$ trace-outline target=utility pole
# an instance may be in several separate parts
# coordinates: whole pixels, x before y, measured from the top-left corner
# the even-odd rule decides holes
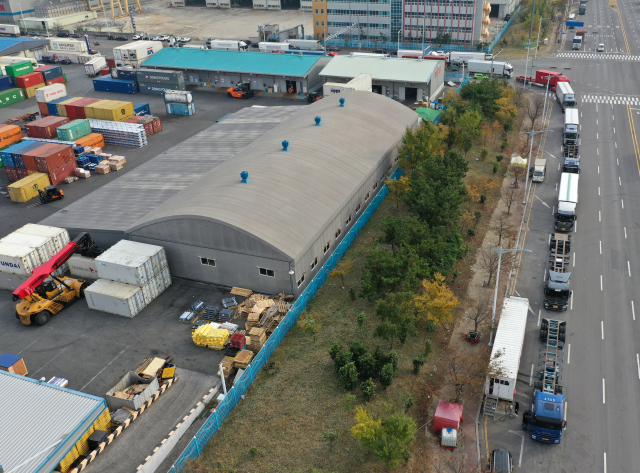
[[[526,87],[527,70],[529,54],[531,40],[532,38],[533,25],[535,13],[535,6],[536,0],[533,0],[533,3],[531,15],[530,30],[527,48],[527,55],[525,65],[525,79],[523,83],[523,88]]]

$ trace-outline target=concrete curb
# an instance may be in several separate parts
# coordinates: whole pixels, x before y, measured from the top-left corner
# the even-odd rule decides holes
[[[146,473],[151,473],[155,472],[184,434],[198,417],[204,410],[206,405],[210,402],[219,391],[220,384],[210,389],[208,393],[196,405],[190,412],[189,415],[185,416],[168,435],[167,437],[160,442],[159,446],[154,449],[151,455],[146,458],[144,463],[137,467],[137,472]]]
[[[108,436],[106,441],[101,443],[97,449],[89,452],[81,463],[69,471],[69,473],[78,473],[82,471],[95,459],[98,454],[102,453],[107,445],[111,444],[116,437],[117,437],[151,405],[159,396],[165,392],[167,388],[171,386],[178,381],[178,377],[176,376],[162,385],[159,390],[154,393],[150,399],[149,399],[134,413],[132,418],[125,421],[124,425],[118,427]]]

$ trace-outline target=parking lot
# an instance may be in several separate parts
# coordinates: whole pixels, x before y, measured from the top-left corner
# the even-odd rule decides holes
[[[8,352],[23,356],[31,378],[49,378],[55,376],[69,379],[68,388],[103,397],[126,373],[138,367],[145,358],[162,355],[172,355],[179,370],[179,381],[173,386],[126,432],[107,449],[100,460],[91,465],[92,471],[112,471],[117,460],[117,471],[134,471],[175,426],[217,382],[217,366],[224,354],[217,351],[195,346],[191,339],[190,325],[178,322],[178,317],[197,299],[218,307],[222,298],[229,296],[228,289],[174,278],[171,286],[133,319],[92,310],[81,300],[59,313],[45,326],[24,326],[15,317],[15,305],[9,291],[0,290],[0,312],[2,319],[0,334],[0,353]],[[149,137],[149,144],[141,149],[107,145],[106,152],[126,156],[127,162],[123,170],[104,175],[94,174],[89,178],[58,186],[64,190],[65,198],[59,202],[28,208],[31,203],[17,204],[9,200],[4,188],[7,184],[6,174],[0,170],[0,215],[3,237],[27,223],[36,223],[100,187],[213,124],[220,117],[250,105],[300,105],[300,101],[275,98],[258,98],[247,100],[228,99],[225,94],[195,90],[196,115],[190,117],[168,116],[165,111],[162,97],[156,95],[95,93],[91,81],[86,77],[82,65],[73,64],[62,67],[68,79],[68,95],[150,103],[152,114],[162,118],[163,131]],[[34,98],[0,109],[0,122],[38,108]],[[126,207],[114,211],[127,212]]]

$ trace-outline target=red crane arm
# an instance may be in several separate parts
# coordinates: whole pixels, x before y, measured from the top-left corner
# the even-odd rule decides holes
[[[34,269],[32,275],[21,285],[13,292],[13,300],[23,299],[31,295],[40,284],[67,261],[75,253],[81,250],[88,253],[96,250],[94,245],[88,233],[83,233],[71,241],[61,250],[48,261]]]

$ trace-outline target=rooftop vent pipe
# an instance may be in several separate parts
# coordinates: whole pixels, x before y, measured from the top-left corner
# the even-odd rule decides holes
[[[283,151],[288,151],[289,143],[287,140],[284,140],[282,143]]]
[[[240,175],[241,177],[241,183],[246,183],[250,182],[249,175],[250,174],[246,171],[242,171]]]
[[[344,98],[340,98],[339,100],[340,104],[340,107],[344,107],[345,105],[345,100]]]
[[[316,126],[320,126],[321,124],[321,118],[322,117],[319,116],[315,117],[315,124]]]

